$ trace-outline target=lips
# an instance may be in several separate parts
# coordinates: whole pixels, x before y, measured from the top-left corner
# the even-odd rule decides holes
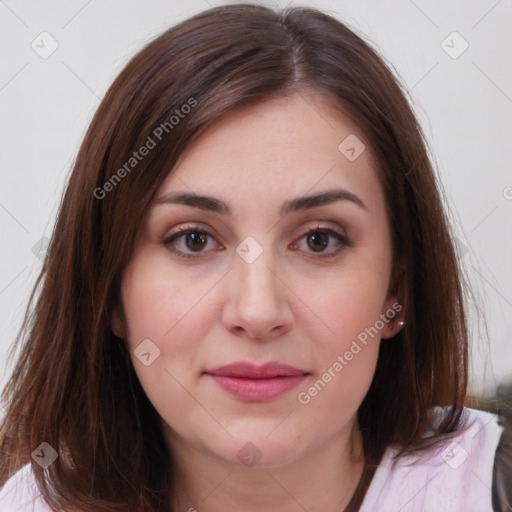
[[[268,401],[280,397],[294,388],[308,375],[306,371],[292,366],[277,362],[270,362],[260,366],[245,362],[237,362],[205,371],[205,372],[221,389],[235,397],[247,401]]]
[[[299,375],[307,373],[306,371],[284,364],[277,362],[270,362],[260,366],[251,363],[241,362],[236,362],[204,372],[208,374],[229,377],[255,379],[267,379],[281,376],[286,377]]]

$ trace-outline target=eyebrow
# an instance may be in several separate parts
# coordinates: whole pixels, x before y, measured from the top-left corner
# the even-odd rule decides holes
[[[343,189],[335,189],[311,195],[298,197],[284,202],[281,207],[280,212],[281,218],[292,212],[302,211],[321,206],[331,204],[337,201],[350,201],[363,209],[368,210],[368,208],[360,198],[351,192]],[[182,192],[169,193],[155,200],[155,204],[181,204],[224,215],[232,215],[232,210],[229,204],[221,200],[214,197],[194,193]]]

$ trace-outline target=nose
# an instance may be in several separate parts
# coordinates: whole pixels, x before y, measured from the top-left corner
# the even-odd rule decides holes
[[[234,267],[228,274],[229,278],[224,303],[222,319],[225,326],[229,331],[239,336],[262,339],[267,338],[274,338],[282,335],[290,330],[293,322],[293,314],[290,303],[293,295],[282,274],[266,252],[264,251],[255,261],[249,263],[237,255],[235,256]]]

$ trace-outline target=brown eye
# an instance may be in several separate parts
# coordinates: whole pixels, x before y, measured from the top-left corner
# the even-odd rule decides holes
[[[220,245],[215,243],[214,237],[207,231],[200,227],[192,226],[184,229],[182,228],[162,240],[162,244],[177,256],[184,258],[189,258],[200,257],[203,253],[207,254],[211,250],[218,250],[223,248]]]
[[[202,232],[191,232],[186,234],[185,243],[188,248],[193,251],[202,250],[206,246],[207,240],[207,234]]]
[[[344,248],[352,246],[346,236],[332,229],[317,227],[306,232],[296,243],[292,244],[293,249],[299,249],[302,251],[310,254],[315,252],[318,258],[328,258],[337,256],[342,252]]]
[[[308,235],[308,246],[316,252],[324,251],[322,250],[329,245],[329,235],[324,232],[315,232]]]

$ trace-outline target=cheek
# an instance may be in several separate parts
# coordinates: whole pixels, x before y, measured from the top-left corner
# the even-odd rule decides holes
[[[197,405],[193,398],[195,391],[195,384],[200,372],[197,360],[201,341],[207,338],[209,326],[213,314],[208,295],[215,283],[212,279],[197,279],[185,272],[170,272],[168,263],[148,254],[133,259],[123,276],[122,293],[124,311],[127,324],[127,340],[131,358],[139,381],[148,398],[163,419],[169,424],[174,424],[176,417],[187,418]],[[150,352],[150,365],[145,365],[136,355],[141,342],[150,339],[149,350],[145,349],[143,353]]]
[[[124,312],[127,320],[130,342],[134,344],[142,337],[152,337],[165,345],[173,338],[173,333],[184,324],[190,323],[191,319],[197,321],[197,311],[202,299],[206,296],[211,285],[208,281],[183,271],[177,272],[165,261],[165,257],[155,257],[148,252],[133,259],[123,276],[122,293]],[[196,324],[195,332],[201,326]]]
[[[331,435],[355,415],[371,384],[377,362],[380,343],[380,319],[381,309],[385,294],[382,278],[375,274],[369,275],[367,271],[354,271],[348,274],[340,275],[337,283],[328,286],[325,294],[317,293],[310,296],[311,309],[315,309],[315,313],[325,323],[326,328],[315,334],[312,328],[309,338],[315,341],[315,353],[317,357],[316,372],[298,391],[296,398],[303,413],[312,418],[317,418],[325,423],[324,430]],[[307,427],[314,435],[315,425],[306,422]]]
[[[359,264],[351,266],[335,275],[332,279],[324,281],[321,287],[313,287],[309,284],[305,283],[303,295],[308,297],[307,305],[311,311],[311,326],[321,320],[324,328],[315,335],[312,331],[310,339],[315,339],[318,347],[322,350],[324,364],[330,365],[338,354],[342,354],[349,349],[353,341],[358,339],[364,342],[366,333],[368,341],[373,339],[377,346],[383,324],[379,320],[383,305],[385,301],[387,288],[387,274],[382,267],[378,270],[374,265],[375,271],[371,271],[372,265]],[[362,350],[357,360],[364,359]],[[375,335],[376,329],[380,333]]]
[[[324,418],[334,430],[352,417],[359,407],[371,384],[377,362],[380,343],[380,331],[383,325],[380,317],[387,290],[386,260],[381,264],[359,252],[358,257],[346,262],[346,267],[331,279],[323,281],[321,287],[312,287],[310,283],[304,283],[304,292],[308,289],[308,306],[311,310],[308,339],[314,340],[316,361],[315,368],[316,372],[299,391],[297,400],[306,413],[312,417]],[[319,318],[323,325],[318,331]]]
[[[149,397],[153,400],[154,393],[166,388],[166,393],[170,393],[179,381],[187,386],[194,376],[195,360],[201,340],[206,338],[213,312],[209,306],[208,293],[214,284],[212,280],[195,279],[186,272],[170,272],[168,263],[150,255],[134,259],[123,275],[122,293],[123,305],[127,326],[127,339],[131,357],[139,379]],[[143,361],[136,356],[143,341],[149,347],[150,357]],[[146,366],[147,359],[154,362]]]

